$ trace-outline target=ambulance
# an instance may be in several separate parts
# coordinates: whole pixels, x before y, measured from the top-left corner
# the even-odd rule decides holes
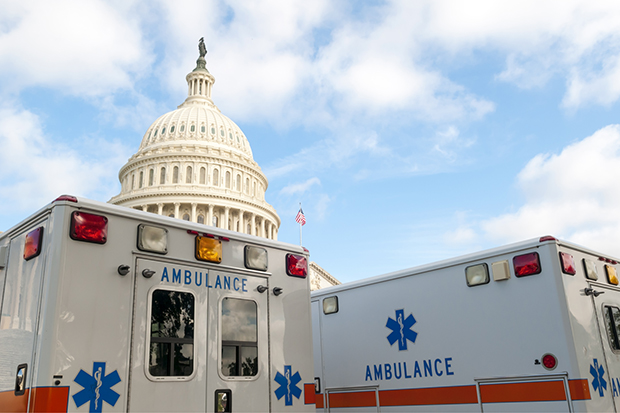
[[[71,196],[62,196],[0,236],[0,412],[289,412],[314,411],[314,394],[309,283],[307,275],[308,252],[302,247]]]
[[[618,277],[619,260],[549,236],[312,292],[311,300],[317,410],[323,412],[497,412],[518,411],[549,412],[553,411],[584,412],[618,411],[620,406],[620,292]]]

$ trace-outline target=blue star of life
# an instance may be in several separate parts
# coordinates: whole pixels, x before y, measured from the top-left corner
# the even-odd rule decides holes
[[[405,318],[403,309],[395,310],[395,319],[388,317],[386,327],[393,331],[387,336],[387,339],[392,346],[397,340],[398,342],[399,351],[407,350],[407,341],[415,342],[417,335],[411,328],[416,322],[415,318],[411,314]]]
[[[599,392],[599,396],[602,397],[604,396],[604,392],[607,388],[607,383],[604,378],[605,371],[603,367],[598,365],[598,360],[593,358],[593,365],[590,366],[590,374],[594,377],[592,381],[592,386],[594,390]]]
[[[302,391],[297,385],[301,380],[299,372],[292,374],[292,369],[290,365],[284,365],[284,375],[279,372],[278,371],[275,377],[275,381],[281,386],[274,392],[278,400],[285,396],[285,405],[289,406],[293,405],[293,396],[299,399],[301,395]]]
[[[74,381],[84,388],[72,397],[78,408],[90,401],[89,410],[90,413],[102,413],[103,401],[114,407],[120,396],[120,395],[110,388],[122,381],[121,380],[117,370],[105,376],[106,362],[93,362],[93,374],[91,375],[82,370],[77,375]]]

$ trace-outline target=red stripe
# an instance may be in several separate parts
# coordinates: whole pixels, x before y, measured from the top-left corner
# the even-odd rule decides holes
[[[574,379],[569,381],[569,388],[572,400],[590,400],[591,398],[589,387],[588,379]]]
[[[52,413],[67,412],[68,408],[69,392],[69,387],[38,387],[40,388],[27,389],[23,395],[19,396],[15,396],[14,391],[0,392],[0,412],[5,413],[20,413],[29,411],[35,413]],[[28,400],[30,394],[30,407],[28,410]]]
[[[376,395],[375,391],[360,391],[356,392],[328,393],[328,395],[330,408],[348,407],[372,407],[376,406]]]
[[[566,400],[566,395],[564,383],[561,379],[556,381],[527,382],[517,383],[487,384],[480,385],[480,393],[482,403],[497,403],[520,402],[561,401]]]
[[[314,384],[310,383],[311,384],[305,383],[304,386],[304,403],[307,404],[315,404],[316,395],[315,391],[315,387]]]
[[[430,405],[459,404],[467,404],[478,403],[476,388],[473,384],[468,386],[460,386],[410,389],[396,390],[384,390],[379,392],[380,406]]]
[[[324,394],[320,393],[319,392],[316,396],[315,400],[316,402],[316,407],[319,408],[324,408]]]

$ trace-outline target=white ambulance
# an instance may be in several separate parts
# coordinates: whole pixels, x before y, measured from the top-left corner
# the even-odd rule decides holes
[[[318,411],[392,412],[443,411],[451,412],[560,411],[620,411],[620,290],[618,283],[619,260],[551,237],[528,241],[313,292],[311,300]]]
[[[19,224],[0,235],[0,412],[264,412],[315,411],[307,250],[297,246],[71,196],[62,196]]]

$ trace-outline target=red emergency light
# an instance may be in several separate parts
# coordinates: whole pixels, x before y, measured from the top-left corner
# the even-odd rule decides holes
[[[576,268],[573,256],[570,254],[562,252],[560,252],[560,259],[562,270],[565,273],[571,275],[575,275],[576,273]]]
[[[26,235],[23,256],[24,260],[29,260],[39,255],[40,255],[41,251],[43,235],[43,226],[31,231]]]
[[[534,253],[530,253],[514,257],[513,260],[513,264],[516,276],[520,277],[537,274],[541,272],[541,268],[539,256],[537,252],[532,252]]]
[[[286,266],[288,275],[302,278],[306,278],[308,270],[308,263],[306,257],[293,254],[286,254]]]
[[[72,216],[70,232],[70,236],[72,239],[94,243],[105,244],[107,240],[108,219],[104,216],[97,215],[78,211],[74,211]]]

